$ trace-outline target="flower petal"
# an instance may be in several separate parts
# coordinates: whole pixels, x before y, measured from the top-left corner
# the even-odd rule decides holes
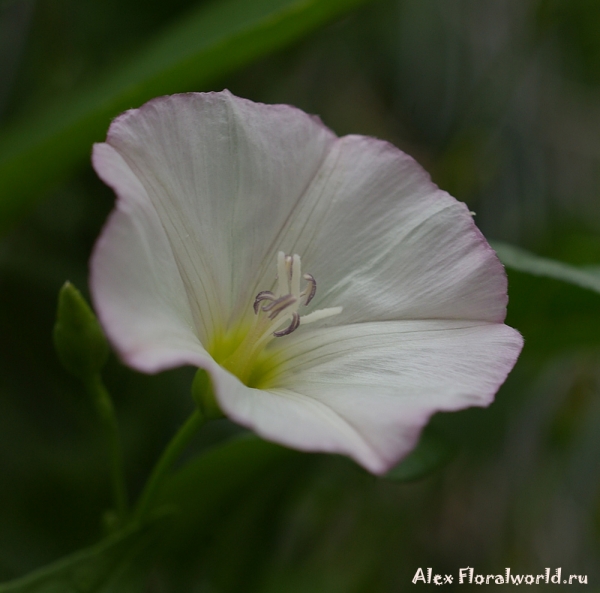
[[[423,426],[434,412],[488,405],[513,366],[522,347],[522,338],[516,331],[502,324],[452,321],[407,321],[367,323],[335,328],[323,328],[292,336],[281,350],[284,360],[280,377],[275,382],[278,386],[264,393],[249,389],[242,395],[236,392],[223,392],[218,394],[222,407],[230,417],[268,439],[304,450],[345,453],[374,473],[383,473],[412,449]]]
[[[200,366],[209,357],[196,336],[191,308],[169,242],[159,219],[142,186],[118,153],[106,143],[94,146],[94,165],[102,177],[119,192],[120,198],[95,247],[91,262],[90,286],[96,310],[109,338],[123,359],[133,367],[146,372],[152,372],[187,363]]]
[[[335,137],[318,120],[292,107],[282,105],[268,106],[238,98],[225,91],[221,93],[194,93],[158,98],[120,116],[111,125],[106,142],[121,155],[145,192],[145,198],[154,209],[164,229],[189,298],[194,319],[202,340],[216,328],[220,329],[243,311],[250,314],[255,284],[268,267],[272,284],[274,255],[278,248],[278,235],[294,207],[312,180]],[[110,166],[95,158],[94,163],[101,177],[115,188],[121,200],[128,200]]]
[[[502,265],[477,228],[467,208],[432,183],[427,173],[411,158],[386,142],[360,136],[347,136],[337,140],[329,152],[312,184],[295,210],[293,219],[284,232],[280,248],[289,253],[300,253],[304,269],[314,276],[319,286],[313,304],[314,309],[342,305],[345,312],[325,323],[340,325],[356,322],[396,319],[464,319],[503,322],[506,310],[506,276]]]

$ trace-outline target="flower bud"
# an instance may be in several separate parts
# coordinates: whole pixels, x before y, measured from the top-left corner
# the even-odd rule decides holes
[[[57,318],[54,328],[53,335],[55,347],[59,358],[64,367],[72,374],[85,381],[99,372],[106,362],[109,354],[109,347],[103,332],[94,313],[76,288],[70,283],[66,281],[59,293]]]

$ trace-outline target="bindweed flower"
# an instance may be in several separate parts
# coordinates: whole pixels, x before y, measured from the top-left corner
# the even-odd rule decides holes
[[[91,262],[91,290],[102,325],[124,362],[148,374],[181,365],[194,365],[209,372],[219,406],[227,416],[270,440],[303,450],[345,453],[374,473],[384,473],[414,446],[422,428],[434,412],[489,404],[518,357],[523,338],[504,323],[507,299],[505,270],[475,225],[467,207],[436,187],[415,161],[385,141],[355,135],[338,138],[316,118],[289,106],[257,104],[225,93],[194,93],[158,98],[113,120],[106,142],[94,146],[93,163],[98,175],[117,193],[118,201],[98,241]]]

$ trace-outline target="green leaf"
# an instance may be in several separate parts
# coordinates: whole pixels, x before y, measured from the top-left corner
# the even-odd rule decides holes
[[[405,482],[414,481],[422,478],[439,469],[447,463],[455,456],[457,449],[456,445],[431,427],[427,427],[424,431],[416,448],[396,466],[386,473],[384,477],[389,480],[397,482]]]
[[[360,4],[365,0],[223,0],[200,8],[169,29],[136,57],[93,86],[20,122],[0,131],[0,231],[25,214],[35,201],[36,196],[64,178],[79,163],[89,157],[92,143],[103,139],[111,119],[124,110],[139,105],[155,96],[201,89],[211,81],[259,57],[285,46],[326,22]]]
[[[600,274],[597,267],[581,268],[561,262],[538,256],[520,248],[500,242],[491,242],[492,246],[496,251],[500,259],[505,266],[524,273],[556,279],[600,293]]]
[[[37,570],[24,577],[0,585],[0,593],[94,593],[99,591],[112,575],[128,563],[137,550],[142,531],[133,527],[108,537],[95,545],[75,553],[47,566]]]

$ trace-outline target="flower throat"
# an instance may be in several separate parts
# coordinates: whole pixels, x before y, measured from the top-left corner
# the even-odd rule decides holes
[[[266,351],[266,346],[276,338],[283,338],[295,331],[301,326],[341,313],[343,307],[335,307],[318,310],[304,315],[300,315],[300,308],[308,306],[316,294],[317,286],[315,278],[309,273],[302,274],[300,255],[288,255],[280,251],[277,256],[277,286],[275,291],[264,290],[257,294],[252,305],[254,316],[251,323],[237,328],[213,341],[209,350],[215,361],[235,375],[247,386],[265,389],[271,386],[279,366],[277,352]]]

